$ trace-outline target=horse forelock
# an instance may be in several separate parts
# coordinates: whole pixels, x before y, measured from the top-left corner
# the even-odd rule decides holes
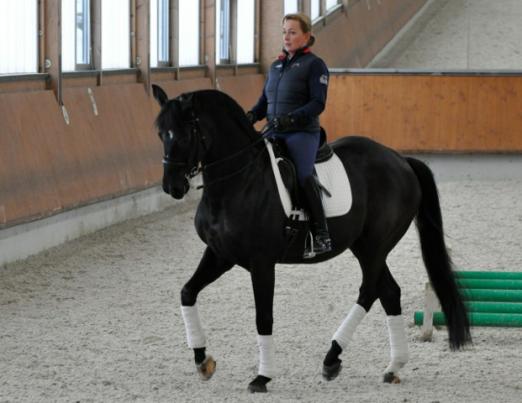
[[[162,108],[156,119],[155,125],[159,131],[166,132],[171,130],[175,127],[176,123],[181,118],[180,113],[179,101],[176,99],[172,100],[169,100]]]

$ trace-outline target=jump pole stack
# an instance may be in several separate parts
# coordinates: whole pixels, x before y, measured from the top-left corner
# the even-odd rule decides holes
[[[522,272],[492,272],[470,271],[458,271],[454,273],[462,297],[467,308],[471,326],[516,327],[522,327]],[[431,340],[433,326],[445,325],[445,316],[440,310],[440,306],[429,282],[426,286],[424,311],[418,311],[414,313],[414,321],[416,325],[422,325],[422,339]]]

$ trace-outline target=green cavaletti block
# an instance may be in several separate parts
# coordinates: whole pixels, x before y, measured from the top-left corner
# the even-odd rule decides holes
[[[483,301],[506,302],[522,302],[522,290],[509,290],[501,289],[503,290],[489,289],[460,289],[460,293],[464,301]]]
[[[522,314],[505,314],[493,313],[473,312],[469,312],[470,326],[483,326],[506,327],[522,327]],[[441,312],[435,312],[433,316],[433,325],[438,326],[445,325],[446,323],[444,314]],[[414,313],[414,321],[416,325],[422,325],[424,316],[423,312],[417,312]]]
[[[456,280],[458,287],[462,288],[471,289],[501,289],[522,290],[522,280],[504,279],[484,279],[462,278],[457,278]]]
[[[465,303],[466,309],[470,312],[498,313],[517,313],[522,314],[522,303],[502,302],[480,301],[466,301]]]
[[[455,271],[454,274],[457,279],[465,278],[468,279],[493,279],[516,280],[522,280],[522,272],[502,272],[496,271],[492,272],[474,271]]]

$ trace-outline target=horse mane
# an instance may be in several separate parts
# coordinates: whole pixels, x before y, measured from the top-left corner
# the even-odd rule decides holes
[[[225,93],[218,90],[199,90],[197,91],[185,93],[174,99],[169,100],[162,108],[155,121],[155,126],[161,131],[167,131],[180,126],[185,121],[191,120],[192,116],[184,116],[186,112],[183,102],[190,102],[193,110],[198,114],[204,112],[215,117],[216,120],[222,120],[226,117],[234,122],[252,138],[257,138],[260,134],[253,128],[241,106],[231,97]]]
[[[192,93],[194,97],[195,108],[199,108],[212,115],[215,116],[215,119],[220,120],[226,117],[232,120],[251,137],[256,138],[260,135],[254,128],[248,119],[242,107],[229,95],[219,90],[200,90]]]

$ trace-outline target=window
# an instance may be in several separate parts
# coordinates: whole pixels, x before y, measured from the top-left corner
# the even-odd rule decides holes
[[[285,0],[284,3],[284,14],[286,15],[291,13],[295,13],[299,12],[298,0]]]
[[[37,0],[0,0],[0,73],[33,73],[37,72]]]
[[[62,8],[61,12],[62,16],[61,20],[62,26],[61,39],[62,37],[62,69],[65,71],[72,71],[76,70],[75,55],[75,0],[62,0]]]
[[[130,0],[102,0],[102,69],[128,68],[130,65]]]
[[[89,66],[91,62],[90,51],[90,24],[90,0],[76,0],[76,64],[78,65]]]
[[[79,69],[89,68],[91,64],[91,33],[90,29],[91,23],[90,4],[90,0],[62,0],[62,69],[65,71],[73,71]]]
[[[311,3],[311,17],[312,21],[316,19],[320,16],[320,1],[322,0],[312,0]]]
[[[237,20],[237,63],[252,63],[255,61],[254,48],[255,20],[255,0],[240,0],[237,4]]]
[[[230,54],[229,50],[230,44],[230,0],[216,0],[216,62],[217,64],[230,62]]]
[[[169,38],[169,0],[150,0],[150,61],[151,67],[156,67],[160,65],[170,65]]]
[[[169,0],[158,0],[158,12],[157,16],[158,22],[158,62],[165,64],[169,64]]]
[[[326,9],[328,10],[336,6],[339,2],[338,0],[326,0]]]
[[[200,4],[199,0],[179,0],[179,65],[182,66],[197,65],[200,63],[199,56],[199,22]]]

